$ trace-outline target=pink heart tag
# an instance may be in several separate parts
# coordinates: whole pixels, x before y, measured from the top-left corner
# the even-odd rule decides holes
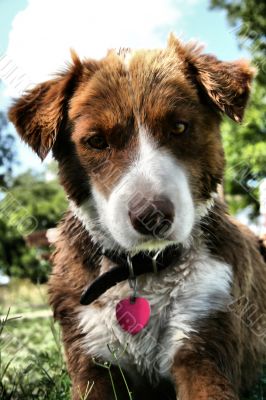
[[[122,329],[131,334],[134,335],[141,331],[145,327],[149,321],[150,317],[150,307],[149,303],[145,298],[137,297],[133,303],[130,298],[124,299],[118,302],[116,306],[116,317],[118,322]]]

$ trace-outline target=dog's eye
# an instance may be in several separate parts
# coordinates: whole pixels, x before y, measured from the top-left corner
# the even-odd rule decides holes
[[[103,150],[109,147],[109,146],[104,135],[100,134],[96,134],[92,136],[85,142],[91,147],[91,148],[99,150]]]
[[[177,121],[174,125],[172,131],[173,134],[182,134],[186,132],[188,128],[188,124],[185,122],[181,121]]]

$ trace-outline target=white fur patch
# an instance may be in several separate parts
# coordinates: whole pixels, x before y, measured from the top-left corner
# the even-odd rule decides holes
[[[182,266],[175,267],[166,270],[157,275],[153,274],[148,274],[138,278],[138,295],[147,299],[151,306],[151,318],[146,328],[135,336],[125,333],[117,323],[115,315],[115,308],[118,301],[129,296],[131,292],[127,282],[120,283],[101,296],[102,308],[91,305],[77,308],[79,324],[82,331],[85,335],[83,341],[83,348],[90,356],[116,363],[107,347],[109,343],[113,348],[124,350],[120,363],[125,369],[130,368],[131,372],[135,369],[138,373],[145,374],[154,382],[160,376],[168,376],[175,353],[181,348],[185,338],[189,338],[191,332],[197,330],[197,321],[209,315],[211,311],[226,310],[230,300],[230,292],[232,276],[231,266],[214,259],[205,250]]]

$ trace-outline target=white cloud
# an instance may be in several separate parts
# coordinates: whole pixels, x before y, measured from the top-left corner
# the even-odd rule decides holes
[[[7,54],[14,62],[20,71],[24,71],[30,80],[35,83],[48,78],[50,74],[59,70],[70,57],[68,48],[73,47],[81,57],[93,57],[97,58],[103,56],[108,48],[117,47],[154,47],[164,45],[167,34],[176,27],[183,12],[180,5],[184,2],[176,0],[67,0],[30,0],[26,9],[18,13],[14,20],[10,34]],[[188,0],[187,6],[196,0]]]

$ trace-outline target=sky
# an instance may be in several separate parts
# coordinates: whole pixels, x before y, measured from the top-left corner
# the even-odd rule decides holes
[[[6,110],[12,99],[20,95],[24,89],[31,87],[35,84],[51,77],[53,73],[60,70],[70,58],[69,48],[74,48],[81,57],[90,57],[99,58],[105,54],[108,48],[130,47],[134,48],[157,47],[164,47],[169,33],[173,32],[184,40],[196,39],[205,44],[206,52],[213,53],[220,58],[226,60],[231,60],[249,56],[244,50],[239,49],[234,29],[228,25],[225,12],[218,10],[209,10],[209,0],[203,0],[95,0],[0,0],[0,77],[2,81],[0,85],[0,110]],[[24,144],[17,140],[17,146],[20,163],[16,171],[18,173],[28,168],[41,169],[41,161]],[[10,126],[11,132],[15,130]],[[8,68],[11,73],[7,73]]]

